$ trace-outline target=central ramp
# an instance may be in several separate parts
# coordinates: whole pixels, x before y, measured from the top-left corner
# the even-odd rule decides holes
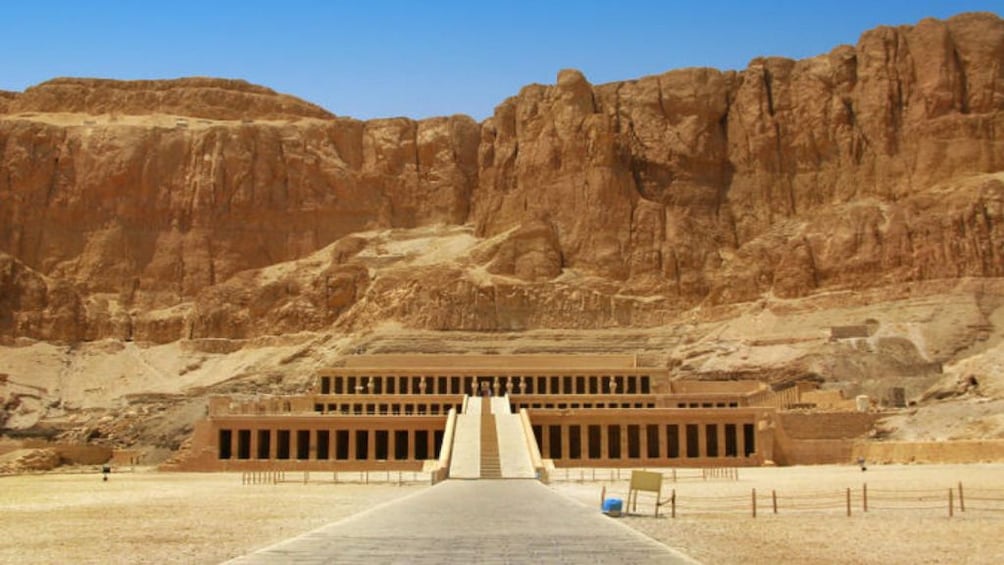
[[[537,478],[531,460],[528,438],[533,433],[525,429],[519,415],[511,413],[508,397],[467,397],[465,414],[458,416],[455,431],[449,477],[457,479]]]
[[[696,563],[687,557],[601,514],[598,508],[589,508],[558,494],[536,481],[517,480],[471,481],[449,480],[415,494],[372,509],[230,562],[236,564],[307,563],[538,563],[617,563],[652,564]]]
[[[509,401],[507,397],[496,397],[491,399],[492,412],[494,416],[495,431],[497,439],[499,460],[501,468],[501,473],[504,478],[535,478],[536,474],[533,468],[528,443],[528,436],[532,437],[532,432],[523,428],[523,423],[518,414],[511,414]]]

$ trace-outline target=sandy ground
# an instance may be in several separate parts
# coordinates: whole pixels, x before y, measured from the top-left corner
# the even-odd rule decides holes
[[[739,480],[701,480],[693,470],[679,472],[677,483],[665,482],[664,493],[677,489],[678,518],[651,517],[652,498],[640,497],[637,515],[619,518],[623,523],[707,563],[1004,563],[1004,464],[872,466],[864,473],[854,466],[739,469]],[[424,485],[288,483],[277,485],[241,486],[240,475],[140,472],[116,474],[105,484],[96,473],[0,477],[0,511],[3,527],[0,548],[1,563],[216,563],[309,531],[335,520],[422,489]],[[621,471],[622,480],[609,480],[609,471],[597,470],[597,480],[591,482],[592,470],[570,470],[566,481],[563,469],[557,471],[551,488],[599,510],[600,490],[605,485],[609,496],[626,497],[628,471]],[[830,509],[798,512],[784,509],[784,497],[823,492],[837,503]],[[907,498],[918,492],[934,492],[944,499],[920,503],[905,500],[904,505],[930,506],[920,510],[889,508],[898,504],[880,499],[895,490]],[[701,510],[697,497],[733,497],[737,510],[725,513]],[[955,517],[947,516],[947,490],[962,481],[968,502],[966,513],[955,504]],[[867,481],[872,506],[868,513],[861,512],[861,486]],[[776,489],[783,503],[777,515],[771,514],[770,491]],[[852,517],[839,502],[848,487],[852,489]],[[748,511],[753,488],[758,492],[758,515],[754,520]],[[992,504],[974,500],[983,493],[1001,500]],[[997,511],[977,510],[980,505],[998,507]]]
[[[0,477],[0,563],[217,563],[311,530],[338,519],[427,487],[420,485],[290,483],[242,486],[240,474],[191,474],[140,472],[116,474],[105,484],[97,473]]]
[[[664,482],[664,497],[676,488],[679,516],[653,518],[653,497],[640,496],[636,515],[619,518],[626,524],[705,563],[723,564],[776,563],[1004,563],[1004,464],[977,465],[871,465],[864,473],[854,466],[833,466],[739,469],[739,480],[701,480],[693,470],[675,483]],[[601,487],[607,486],[607,496],[627,499],[627,472],[621,472],[625,480],[591,482],[592,470],[569,470],[569,481],[564,480],[565,469],[557,469],[553,489],[599,509]],[[962,513],[955,498],[955,517],[948,518],[948,489],[962,482],[968,508]],[[785,498],[801,504],[831,502],[831,508],[816,510],[785,510]],[[709,512],[711,503],[697,497],[716,497],[714,504],[732,505],[737,510]],[[870,510],[862,513],[862,483],[868,483]],[[776,490],[781,500],[778,515],[772,514],[771,491]],[[852,515],[848,518],[844,503],[847,488],[852,489]],[[752,519],[752,489],[758,492],[758,516]],[[997,497],[998,502],[976,501],[979,495]],[[606,471],[598,471],[598,477],[609,477]],[[810,499],[794,499],[802,495],[813,495]],[[997,510],[977,510],[980,506]]]

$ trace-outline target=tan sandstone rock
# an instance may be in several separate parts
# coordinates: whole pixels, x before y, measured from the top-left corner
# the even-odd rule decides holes
[[[963,14],[944,21],[926,19],[913,26],[881,27],[864,33],[857,44],[804,60],[756,58],[744,70],[684,69],[622,82],[594,86],[578,71],[562,70],[553,85],[530,85],[502,103],[481,125],[462,115],[418,121],[401,118],[361,121],[336,117],[306,102],[240,81],[198,78],[156,82],[59,79],[0,97],[0,248],[4,256],[0,329],[7,336],[69,341],[107,337],[165,342],[188,338],[247,337],[326,328],[368,328],[390,320],[412,328],[457,329],[602,328],[661,324],[690,308],[932,279],[1004,276],[1002,193],[1004,102],[1004,21],[992,14]],[[383,269],[390,257],[360,260],[362,232],[470,225],[488,247],[435,264]],[[288,263],[291,272],[271,272]]]

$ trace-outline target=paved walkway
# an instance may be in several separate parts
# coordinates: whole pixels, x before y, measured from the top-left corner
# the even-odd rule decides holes
[[[552,491],[534,480],[493,480],[465,481],[451,480],[398,500],[369,510],[298,537],[234,560],[233,564],[320,563],[612,563],[649,564],[694,563],[686,557],[601,514],[598,508],[588,508]]]

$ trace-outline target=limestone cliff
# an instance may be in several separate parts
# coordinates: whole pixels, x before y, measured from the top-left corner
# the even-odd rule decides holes
[[[341,118],[300,100],[238,81],[207,79],[126,82],[59,78],[19,93],[0,93],[0,335],[72,342],[107,337],[164,343],[187,338],[242,338],[329,328],[360,331],[390,320],[415,329],[490,330],[645,327],[667,323],[689,308],[935,279],[1004,276],[1004,94],[1004,21],[992,14],[963,14],[950,19],[867,31],[857,43],[808,60],[754,59],[745,70],[684,69],[630,81],[592,86],[579,71],[561,71],[555,85],[531,85],[503,103],[481,125],[464,116],[363,121]],[[402,231],[437,227],[450,236],[420,235],[414,245],[450,247],[439,262],[402,249]],[[450,230],[465,224],[474,231],[461,237]]]

